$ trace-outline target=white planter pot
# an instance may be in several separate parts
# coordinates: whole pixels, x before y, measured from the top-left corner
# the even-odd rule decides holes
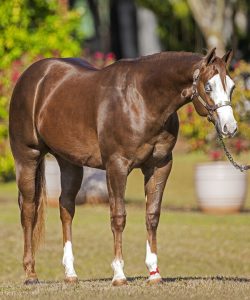
[[[108,202],[108,194],[106,182],[106,173],[105,171],[92,168],[84,167],[84,174],[82,184],[80,189],[76,197],[76,204],[87,203],[103,203]],[[57,162],[54,158],[50,157],[45,159],[45,174],[48,203],[53,206],[58,206],[58,202],[61,191],[60,174],[60,170]]]
[[[59,166],[57,162],[54,158],[48,157],[50,158],[46,158],[45,163],[45,171],[46,189],[48,204],[52,206],[58,206],[60,193],[61,193],[60,173],[60,171]]]
[[[230,163],[226,162],[212,162],[210,163],[202,163],[197,165],[195,169],[195,186],[196,194],[198,198],[198,204],[201,210],[205,212],[216,213],[231,213],[240,211],[243,207],[244,202],[246,197],[247,189],[247,173],[245,172],[243,173],[233,167]]]

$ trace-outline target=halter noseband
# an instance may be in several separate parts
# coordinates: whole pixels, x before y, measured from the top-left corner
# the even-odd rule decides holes
[[[214,111],[215,111],[219,108],[225,106],[231,106],[231,102],[229,101],[223,101],[217,104],[213,105],[208,104],[199,94],[197,89],[197,85],[199,78],[200,74],[200,70],[198,69],[197,68],[194,72],[193,77],[193,84],[192,89],[193,87],[193,92],[191,96],[191,100],[192,100],[196,97],[199,101],[208,111],[210,115],[213,115]]]

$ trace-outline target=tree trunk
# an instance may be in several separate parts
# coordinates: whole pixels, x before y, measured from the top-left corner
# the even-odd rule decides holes
[[[139,55],[147,55],[162,51],[161,50],[161,47],[157,32],[157,23],[156,18],[153,12],[146,8],[142,7],[138,7],[137,9],[138,31],[138,49]]]
[[[225,39],[223,34],[224,28],[224,20],[225,0],[213,0],[207,1],[187,0],[187,1],[192,12],[194,18],[196,22],[200,28],[205,38],[208,50],[215,47],[217,48],[217,55],[220,56],[224,55],[225,51]]]
[[[137,31],[136,8],[134,0],[110,0],[110,16],[111,34],[112,50],[116,55],[117,58],[132,58],[138,55],[137,35]]]

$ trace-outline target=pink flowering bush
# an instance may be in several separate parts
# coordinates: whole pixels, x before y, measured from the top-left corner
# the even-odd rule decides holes
[[[106,54],[102,52],[98,51],[94,52],[95,53],[90,53],[88,49],[85,49],[84,53],[83,54],[84,59],[85,59],[97,68],[100,69],[105,67],[115,62],[116,58],[114,53],[110,52]]]

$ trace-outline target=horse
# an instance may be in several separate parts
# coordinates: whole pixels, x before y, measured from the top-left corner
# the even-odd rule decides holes
[[[178,136],[179,125],[177,110],[185,104],[192,102],[198,114],[212,122],[224,137],[232,137],[238,129],[231,105],[231,95],[234,87],[234,83],[227,70],[233,55],[230,50],[221,58],[216,55],[216,49],[212,49],[205,55],[186,52],[164,52],[134,59],[120,60],[102,69],[97,69],[87,62],[78,58],[47,58],[34,63],[22,74],[13,91],[9,111],[9,125],[10,143],[15,162],[16,178],[18,189],[18,200],[24,237],[24,246],[23,265],[26,275],[25,284],[34,284],[39,282],[35,269],[35,254],[44,231],[44,207],[46,202],[44,172],[44,158],[47,153],[54,155],[60,167],[61,177],[61,194],[59,200],[60,217],[62,224],[64,253],[62,262],[65,269],[65,281],[70,283],[78,281],[74,266],[72,239],[72,222],[75,211],[75,198],[81,185],[83,174],[83,165],[106,170],[107,184],[109,196],[111,227],[114,239],[114,258],[111,265],[114,273],[112,281],[113,286],[128,284],[123,270],[124,266],[122,251],[122,235],[126,221],[126,213],[124,198],[127,177],[134,168],[140,168],[144,176],[144,182],[146,202],[146,224],[147,234],[145,263],[149,272],[148,283],[154,284],[162,281],[157,262],[157,230],[161,209],[162,195],[172,167],[173,156],[172,152]]]

